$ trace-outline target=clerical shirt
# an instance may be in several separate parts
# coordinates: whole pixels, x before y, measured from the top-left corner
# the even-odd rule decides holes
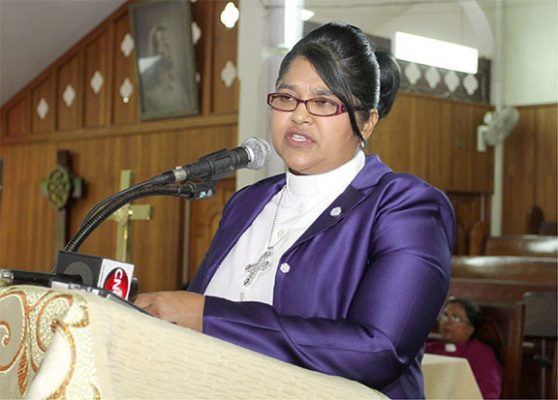
[[[225,258],[211,280],[204,294],[236,301],[257,301],[272,305],[275,277],[278,268],[291,268],[287,265],[278,266],[282,254],[290,248],[307,229],[346,188],[365,165],[365,154],[359,150],[351,160],[336,169],[322,174],[312,175],[296,175],[287,171],[286,186],[275,195],[241,237]],[[246,267],[250,264],[256,263],[269,246],[273,247],[267,268],[259,273],[246,285],[248,274]]]

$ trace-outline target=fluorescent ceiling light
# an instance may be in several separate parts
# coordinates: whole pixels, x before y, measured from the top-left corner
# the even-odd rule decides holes
[[[403,60],[441,68],[473,74],[477,73],[478,67],[478,50],[470,47],[401,32],[396,32],[394,43],[394,56],[399,59]]]

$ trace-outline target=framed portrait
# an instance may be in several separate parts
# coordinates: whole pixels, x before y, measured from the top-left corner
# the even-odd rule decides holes
[[[199,109],[198,89],[196,79],[196,70],[192,37],[190,0],[171,0],[155,1],[151,0],[134,3],[130,5],[130,15],[136,53],[136,64],[140,94],[139,98],[140,116],[142,120],[156,119],[197,114]]]

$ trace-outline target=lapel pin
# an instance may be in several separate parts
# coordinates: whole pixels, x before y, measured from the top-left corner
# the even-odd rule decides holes
[[[330,212],[330,216],[335,217],[339,216],[340,215],[342,211],[341,207],[334,207]]]

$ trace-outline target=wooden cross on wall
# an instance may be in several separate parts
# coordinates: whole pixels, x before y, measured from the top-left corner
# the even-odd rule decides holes
[[[84,183],[82,179],[74,175],[72,171],[72,158],[69,150],[59,150],[57,153],[57,165],[51,172],[42,182],[42,190],[43,194],[48,200],[51,206],[56,209],[55,224],[55,250],[56,255],[60,249],[63,249],[69,238],[68,237],[70,217],[70,212],[72,204],[72,199],[78,199],[83,197],[84,193]]]
[[[152,217],[152,213],[153,207],[150,205],[132,205],[129,203],[122,207],[112,215],[109,219],[117,221],[117,240],[116,259],[120,261],[130,263],[131,243],[131,239],[130,222],[134,220],[150,220]],[[121,170],[120,186],[120,190],[124,190],[132,185],[134,180],[134,172],[131,170]]]

